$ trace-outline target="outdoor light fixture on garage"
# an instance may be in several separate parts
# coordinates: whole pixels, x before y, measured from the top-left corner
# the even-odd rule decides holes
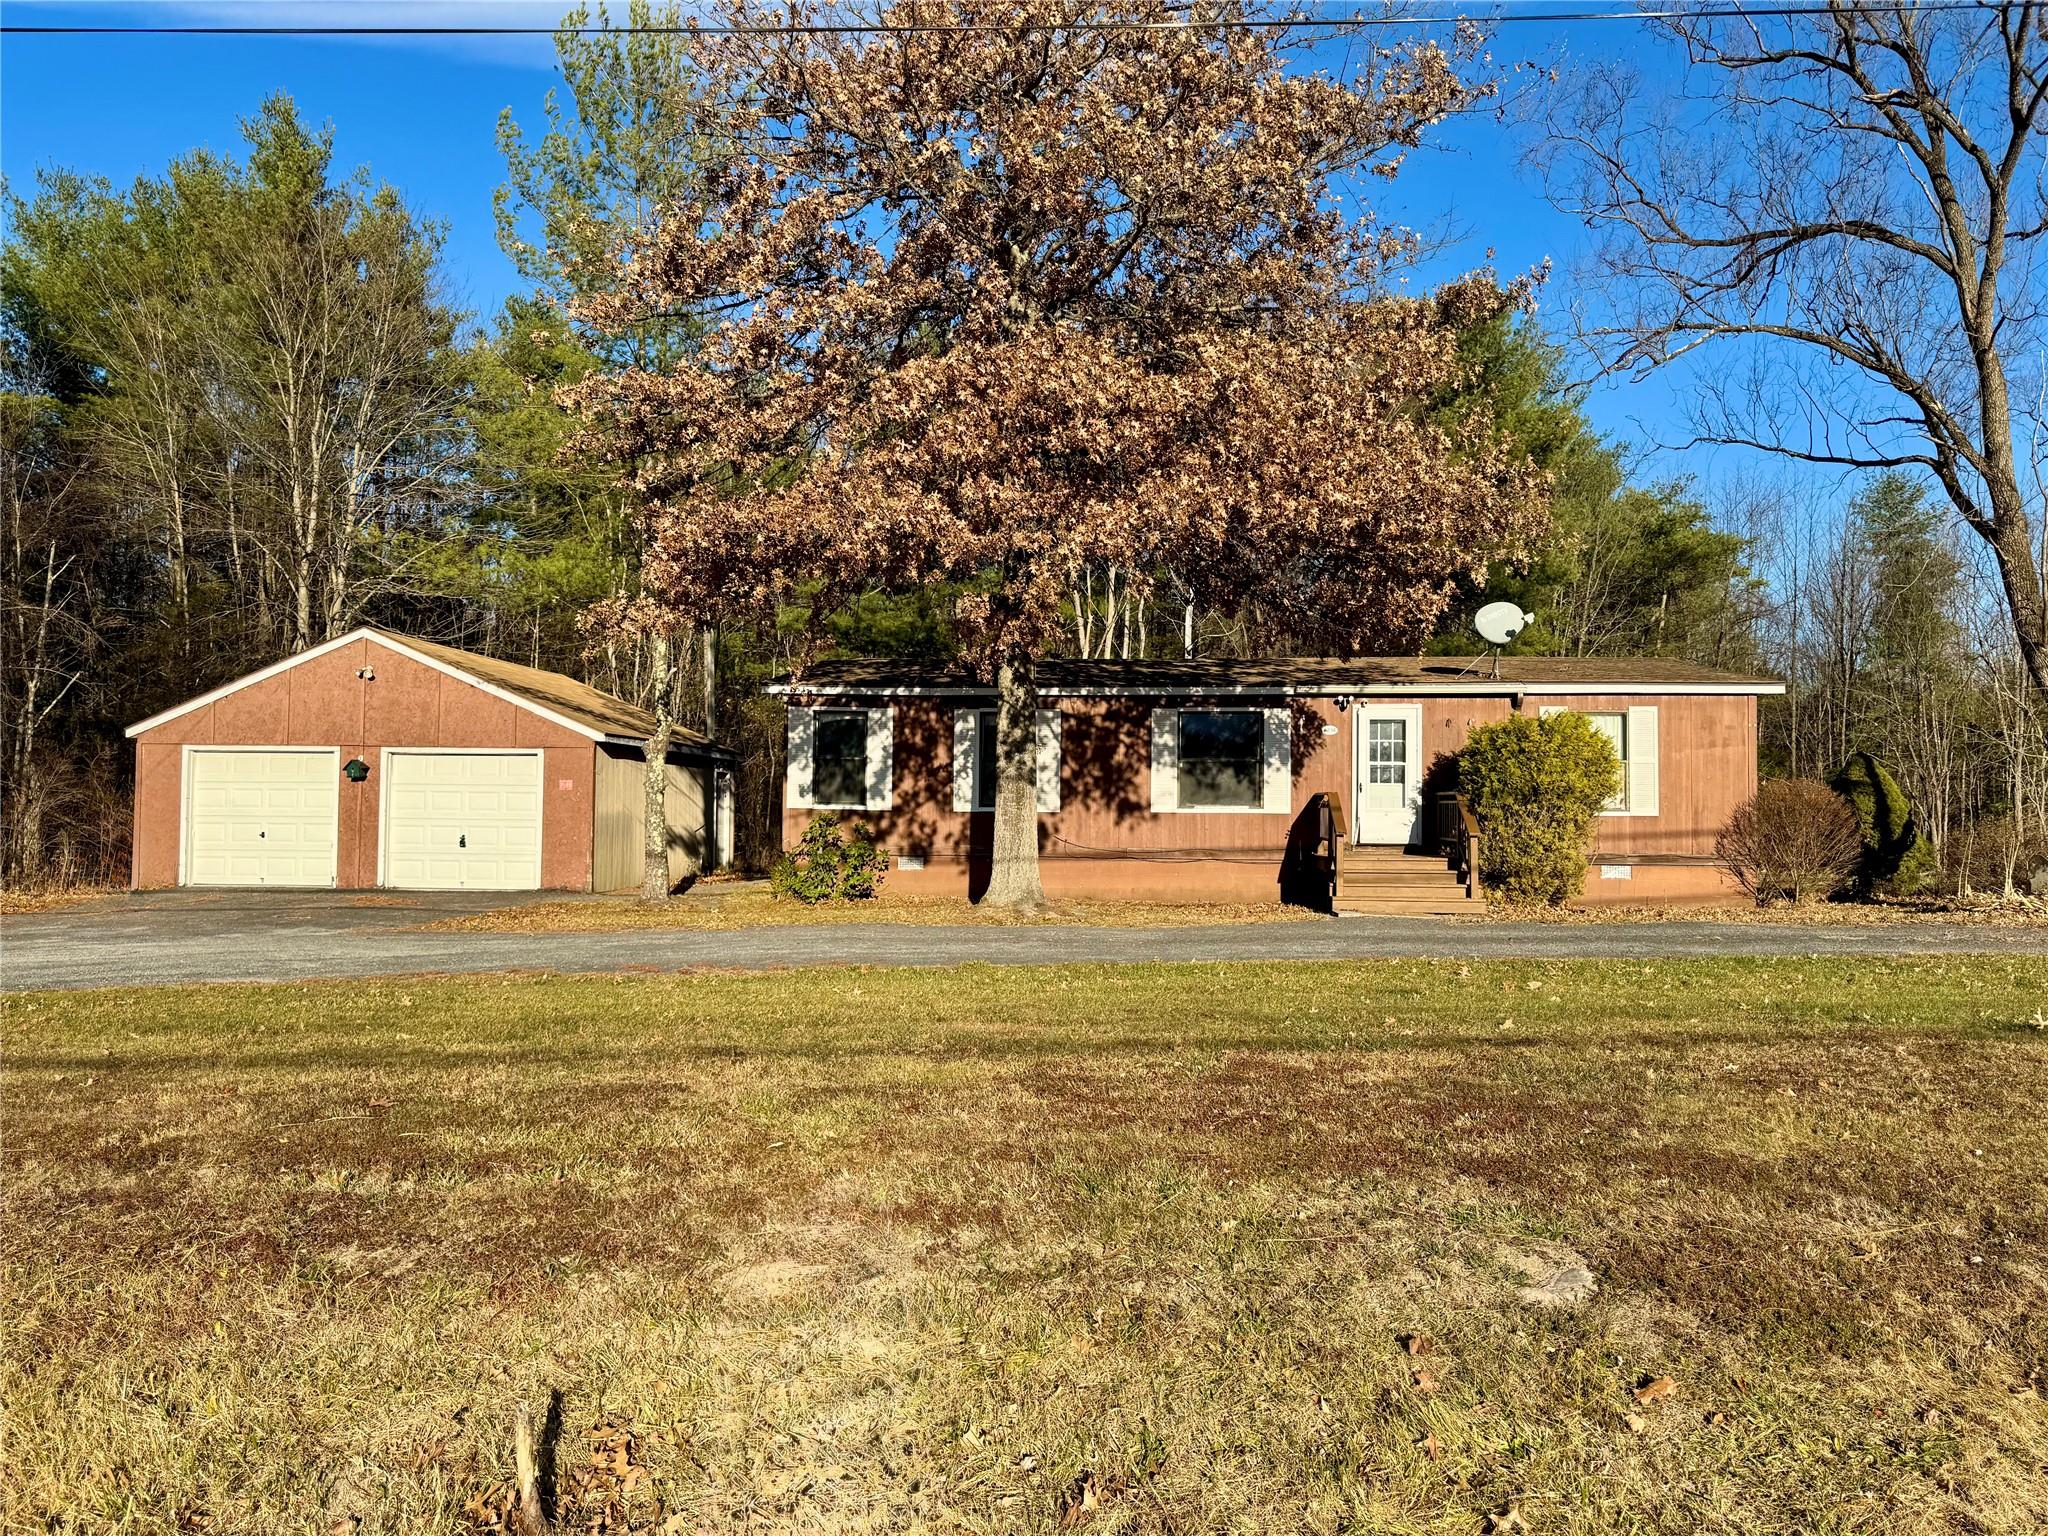
[[[343,774],[353,783],[359,784],[365,781],[369,775],[369,765],[358,757],[350,760],[343,768]]]

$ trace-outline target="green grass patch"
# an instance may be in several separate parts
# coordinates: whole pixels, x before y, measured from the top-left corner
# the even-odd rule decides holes
[[[11,1530],[421,1532],[487,1526],[502,1508],[515,1406],[562,1399],[549,1457],[567,1529],[1476,1532],[1511,1509],[1545,1532],[2034,1532],[2048,1526],[2048,1030],[2048,960],[1974,957],[1916,960],[1217,964],[377,982],[20,995],[3,1001],[9,1197],[0,1215]],[[1582,1260],[1600,1289],[1573,1310],[1534,1309],[1520,1288]],[[1639,1404],[1633,1389],[1668,1375],[1676,1393]]]

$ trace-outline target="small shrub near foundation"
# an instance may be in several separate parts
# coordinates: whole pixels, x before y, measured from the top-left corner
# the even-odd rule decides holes
[[[794,850],[779,857],[770,870],[770,888],[777,894],[810,905],[833,901],[870,899],[878,893],[884,877],[887,856],[859,826],[843,827],[839,815],[827,813],[815,816]]]
[[[1762,906],[1780,898],[1796,902],[1829,898],[1850,882],[1864,847],[1856,814],[1847,800],[1819,780],[1791,779],[1768,782],[1738,809],[1716,840],[1716,853],[1733,878]]]
[[[1621,769],[1612,743],[1577,712],[1561,712],[1537,718],[1520,715],[1474,729],[1459,756],[1459,785],[1479,823],[1482,836],[1480,874],[1487,886],[1511,903],[1562,905],[1581,893],[1597,818],[1621,787]]]

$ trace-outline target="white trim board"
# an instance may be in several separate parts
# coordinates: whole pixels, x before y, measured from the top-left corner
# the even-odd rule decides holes
[[[592,741],[645,747],[645,738],[610,734],[570,719],[534,701],[410,647],[380,631],[365,626],[246,675],[125,728],[125,737],[132,738],[235,692],[357,641],[368,641],[453,678]]]
[[[1476,683],[1381,683],[1350,686],[1307,685],[1115,686],[1087,687],[1037,686],[1037,697],[1227,698],[1391,698],[1564,696],[1782,696],[1786,691],[1784,683],[1692,684],[1636,682],[1511,683],[1489,681]],[[994,690],[959,686],[880,686],[841,684],[804,685],[784,682],[768,685],[767,694],[788,697],[961,698],[994,698]]]

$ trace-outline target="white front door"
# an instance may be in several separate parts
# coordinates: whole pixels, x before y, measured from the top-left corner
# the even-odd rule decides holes
[[[531,890],[540,887],[542,761],[539,752],[480,752],[392,749],[385,753],[382,884],[399,889]]]
[[[1381,704],[1363,701],[1356,705],[1355,767],[1356,789],[1352,839],[1358,844],[1408,846],[1420,843],[1421,777],[1421,707],[1416,704]]]
[[[191,748],[186,752],[184,883],[197,886],[333,887],[337,877],[339,763],[334,749],[262,750]]]

